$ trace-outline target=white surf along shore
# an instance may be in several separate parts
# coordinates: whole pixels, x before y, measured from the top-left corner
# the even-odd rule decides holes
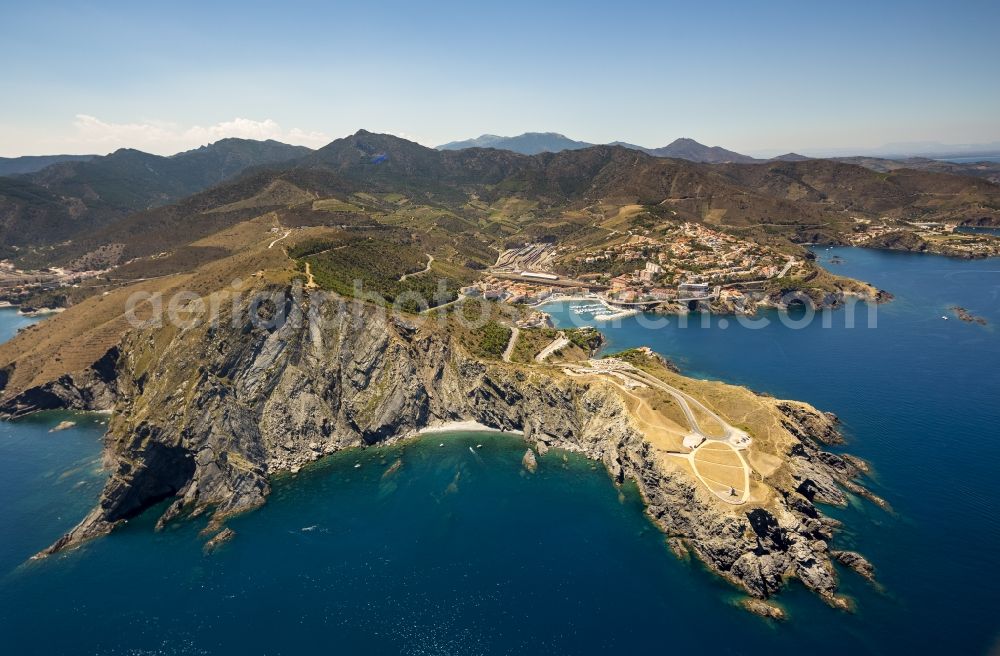
[[[510,434],[523,435],[523,431],[517,430],[507,431],[487,426],[478,422],[469,420],[470,421],[459,421],[435,422],[417,431],[417,435],[466,431],[477,432],[507,433]]]

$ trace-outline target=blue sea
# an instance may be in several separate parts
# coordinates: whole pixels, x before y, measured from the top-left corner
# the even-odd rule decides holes
[[[956,232],[970,234],[986,234],[996,236],[1000,236],[1000,228],[990,227],[960,226],[955,229]]]
[[[19,330],[38,321],[38,317],[25,316],[19,314],[17,309],[12,307],[0,307],[0,343],[6,342],[17,334]]]
[[[833,313],[827,322],[767,312],[763,327],[694,316],[685,328],[651,315],[598,326],[609,338],[608,351],[648,344],[694,376],[724,380],[783,397],[805,400],[841,416],[849,442],[845,450],[870,460],[876,468],[868,484],[895,507],[890,514],[856,498],[847,509],[827,509],[846,524],[837,546],[860,550],[874,562],[883,590],[876,590],[848,571],[842,574],[843,590],[857,602],[856,614],[834,611],[796,584],[779,598],[791,620],[776,626],[734,607],[739,594],[698,565],[676,560],[645,516],[635,488],[616,488],[601,468],[575,455],[552,452],[541,458],[537,475],[521,471],[524,444],[515,436],[469,433],[437,435],[396,447],[341,453],[276,482],[267,506],[230,521],[236,537],[210,556],[202,553],[204,518],[177,523],[160,533],[152,531],[160,507],[81,549],[38,562],[24,561],[78,521],[96,501],[104,476],[99,459],[103,416],[78,415],[75,428],[49,433],[66,415],[52,413],[0,426],[0,653],[196,654],[217,653],[580,654],[639,649],[651,653],[986,653],[1000,648],[1000,572],[995,564],[1000,527],[995,501],[1000,485],[1000,338],[1000,262],[851,249],[818,250],[819,261],[836,273],[865,279],[895,294],[895,301],[878,307],[873,327],[866,311],[855,312],[855,327],[846,327],[846,312]],[[989,321],[987,326],[960,322],[948,308],[958,304]],[[551,309],[563,326],[580,319],[565,306]]]
[[[992,155],[987,156],[977,156],[965,157],[945,158],[941,158],[940,161],[944,161],[956,163],[974,163],[986,161],[987,162],[1000,162],[1000,156]]]

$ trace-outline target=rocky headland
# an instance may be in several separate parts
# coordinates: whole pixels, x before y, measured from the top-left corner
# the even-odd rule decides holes
[[[741,388],[683,378],[651,356],[642,364],[649,373],[684,381],[691,391],[756,419],[749,427],[755,440],[750,460],[754,467],[752,502],[742,507],[722,503],[645,436],[615,385],[568,376],[557,366],[518,365],[471,355],[465,335],[445,313],[431,317],[389,315],[382,308],[305,290],[297,285],[265,289],[275,298],[267,323],[249,321],[250,308],[226,305],[218,323],[134,330],[91,366],[27,388],[7,386],[11,363],[0,387],[0,410],[7,418],[54,407],[113,410],[106,438],[105,461],[110,474],[98,505],[75,528],[38,555],[52,554],[105,534],[163,500],[172,499],[157,525],[210,511],[211,549],[233,535],[223,531],[226,518],[266,503],[272,477],[340,450],[392,443],[436,422],[475,421],[493,428],[522,432],[528,445],[542,454],[553,447],[578,452],[602,462],[615,482],[634,481],[644,497],[650,518],[664,531],[674,552],[694,554],[712,570],[756,599],[769,599],[795,578],[835,607],[848,608],[850,603],[839,594],[834,558],[867,576],[871,569],[861,555],[834,555],[830,545],[841,523],[824,515],[818,504],[847,505],[847,490],[880,501],[855,480],[867,470],[862,461],[825,450],[841,441],[835,418],[800,402],[776,400]],[[530,449],[524,463],[528,470],[539,465]],[[747,604],[773,617],[771,605]]]

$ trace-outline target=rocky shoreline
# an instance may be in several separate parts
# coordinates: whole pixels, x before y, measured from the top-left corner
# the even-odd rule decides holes
[[[741,316],[749,318],[757,317],[765,310],[769,309],[783,311],[789,310],[792,304],[799,304],[813,311],[839,310],[853,302],[859,302],[881,304],[891,302],[894,298],[892,294],[884,290],[877,290],[867,293],[853,291],[821,292],[817,290],[806,290],[799,292],[779,290],[766,294],[757,294],[749,295],[737,300],[728,300],[698,301],[694,308],[673,304],[662,304],[653,308],[652,313],[670,316],[679,316],[702,313],[720,316]]]
[[[272,477],[343,449],[393,443],[437,422],[474,421],[497,430],[522,431],[526,442],[541,454],[552,447],[578,452],[602,462],[615,482],[636,481],[651,519],[663,530],[673,551],[695,554],[707,567],[754,598],[768,600],[795,578],[836,608],[851,607],[840,594],[830,543],[841,524],[823,515],[816,504],[847,505],[845,490],[866,490],[856,481],[867,469],[861,461],[824,450],[840,441],[835,419],[799,402],[753,397],[779,420],[788,446],[781,466],[762,479],[768,503],[739,509],[719,503],[687,473],[666,463],[638,429],[620,395],[608,384],[585,383],[561,374],[557,367],[524,367],[470,357],[449,330],[386,315],[372,307],[352,302],[347,313],[327,309],[305,321],[317,305],[299,288],[284,290],[288,319],[277,326],[195,327],[164,340],[154,331],[135,332],[87,372],[1,399],[0,410],[9,418],[56,405],[84,409],[114,408],[106,439],[105,459],[111,472],[99,503],[81,523],[38,556],[54,553],[107,533],[164,499],[173,499],[157,526],[188,516],[212,513],[207,532],[221,538],[226,518],[266,503]],[[539,466],[531,450],[525,456],[525,469]],[[850,560],[861,568],[862,555]]]

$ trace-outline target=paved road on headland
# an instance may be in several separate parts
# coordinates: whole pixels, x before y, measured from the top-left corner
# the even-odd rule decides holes
[[[511,335],[508,343],[503,353],[503,360],[506,362],[510,362],[515,345],[519,335],[519,328],[516,326],[511,326]]]
[[[545,361],[552,354],[568,345],[571,342],[566,338],[564,333],[560,332],[558,337],[541,351],[535,358],[536,362],[541,363]]]

